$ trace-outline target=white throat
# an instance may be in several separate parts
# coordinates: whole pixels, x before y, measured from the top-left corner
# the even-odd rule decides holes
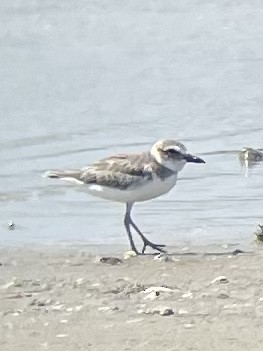
[[[165,158],[156,148],[155,145],[154,145],[151,150],[151,153],[152,155],[158,163],[171,170],[174,172],[178,172],[182,170],[186,164],[187,162],[184,160],[177,161],[175,160]]]

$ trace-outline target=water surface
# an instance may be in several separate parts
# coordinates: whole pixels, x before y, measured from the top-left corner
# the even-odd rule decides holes
[[[94,1],[78,2],[67,0],[41,1],[2,0],[0,15],[0,91],[0,159],[1,163],[0,182],[0,243],[36,242],[44,243],[59,241],[118,244],[127,243],[122,224],[124,206],[93,198],[73,187],[40,177],[45,170],[55,168],[81,167],[115,152],[145,150],[159,138],[174,138],[183,141],[189,150],[206,158],[206,165],[187,165],[182,173],[175,190],[158,199],[134,207],[134,219],[152,240],[173,244],[236,243],[253,241],[252,233],[263,216],[263,189],[262,164],[250,170],[247,178],[240,166],[235,152],[244,146],[263,147],[263,20],[263,3],[259,1],[206,1],[198,0],[184,1]],[[7,224],[10,219],[16,223],[16,230],[8,231]]]

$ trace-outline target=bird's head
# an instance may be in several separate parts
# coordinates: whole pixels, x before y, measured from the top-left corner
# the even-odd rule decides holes
[[[176,172],[181,171],[185,165],[189,162],[198,163],[205,163],[204,160],[196,156],[194,156],[187,152],[186,147],[181,143],[177,141],[173,140],[160,140],[154,144],[151,150],[151,153],[157,162],[170,169]]]

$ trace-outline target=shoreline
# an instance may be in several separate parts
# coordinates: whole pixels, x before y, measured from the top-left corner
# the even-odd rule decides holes
[[[15,240],[5,241],[0,241],[0,249],[19,248],[28,249],[32,248],[35,249],[48,248],[56,250],[57,249],[84,249],[89,251],[94,254],[106,253],[117,254],[122,254],[131,249],[128,242],[126,244],[122,243],[121,244],[117,243],[93,243],[88,241],[82,240],[75,241],[73,240],[54,241],[50,240],[44,241],[19,241]],[[220,240],[207,242],[201,241],[200,243],[189,241],[184,242],[180,241],[175,244],[166,244],[166,249],[169,254],[183,251],[194,250],[204,252],[208,250],[215,250],[217,251],[234,248],[239,248],[246,251],[256,250],[262,246],[263,249],[263,243],[256,239],[256,234],[253,234],[244,239],[237,241],[228,242],[225,240]],[[142,247],[142,243],[140,241],[136,242],[136,246],[139,252]],[[154,252],[152,250],[148,248],[148,251]]]

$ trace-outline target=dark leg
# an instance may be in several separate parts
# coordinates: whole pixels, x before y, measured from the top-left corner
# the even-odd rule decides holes
[[[126,211],[124,221],[124,223],[128,236],[131,248],[136,254],[140,254],[139,253],[135,246],[130,229],[130,214],[133,204],[126,203]]]
[[[130,224],[139,235],[143,241],[144,247],[143,245],[142,253],[144,253],[146,249],[147,245],[148,246],[160,252],[164,252],[166,251],[161,248],[165,247],[165,245],[157,244],[155,244],[149,241],[142,233],[133,221],[132,222],[131,215],[131,210],[133,206],[133,204],[126,203],[126,211],[124,223],[129,239],[132,250],[136,252],[138,255],[138,252],[134,244],[130,229]]]
[[[132,220],[130,217],[130,223],[131,225],[139,235],[143,241],[144,245],[142,251],[142,253],[144,253],[146,249],[147,245],[148,246],[160,252],[167,252],[161,248],[166,246],[167,245],[160,244],[156,244],[149,241],[142,233],[136,225]]]

